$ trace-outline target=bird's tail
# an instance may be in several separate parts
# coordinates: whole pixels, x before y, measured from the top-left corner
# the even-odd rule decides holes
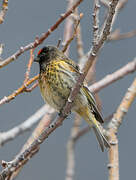
[[[93,129],[95,133],[97,139],[102,151],[104,151],[104,147],[109,148],[110,146],[110,145],[107,139],[103,133],[101,125],[95,118],[95,117],[90,111],[88,118],[88,120],[85,119],[88,123]]]

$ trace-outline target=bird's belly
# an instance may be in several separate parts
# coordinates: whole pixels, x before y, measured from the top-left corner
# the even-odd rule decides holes
[[[60,111],[64,106],[68,98],[70,91],[71,90],[65,89],[61,90],[53,85],[49,85],[48,83],[44,83],[44,86],[39,83],[42,96],[46,103],[47,103],[51,106],[58,111]]]
[[[70,93],[72,87],[74,86],[75,82],[72,81],[67,79],[67,81],[65,81],[66,78],[60,80],[62,81],[57,81],[57,77],[55,81],[52,81],[52,82],[47,79],[43,78],[41,82],[41,79],[39,80],[39,84],[42,96],[46,103],[47,103],[51,106],[58,111],[62,110],[62,109],[66,103]],[[78,93],[73,105],[72,111],[75,111],[79,113],[80,110],[81,112],[81,108],[84,112],[83,108],[84,109],[83,107],[87,106],[87,99],[81,89],[80,88],[80,92]]]

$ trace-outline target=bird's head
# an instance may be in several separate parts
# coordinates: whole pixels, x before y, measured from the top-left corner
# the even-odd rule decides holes
[[[36,58],[33,60],[36,62],[42,63],[46,63],[55,58],[57,54],[58,49],[54,46],[46,46],[41,49],[39,51]]]
[[[46,46],[41,49],[39,51],[36,58],[35,57],[34,61],[39,63],[40,67],[40,69],[43,69],[44,70],[49,62],[53,60],[57,60],[58,58],[58,60],[64,58],[65,56],[57,47],[53,46]]]

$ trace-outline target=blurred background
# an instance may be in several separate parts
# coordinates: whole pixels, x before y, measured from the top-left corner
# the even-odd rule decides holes
[[[67,5],[67,1],[61,0],[57,1],[51,0],[40,0],[36,1],[30,0],[29,1],[25,0],[21,1],[16,0],[12,1],[9,1],[9,8],[4,23],[0,27],[0,35],[1,33],[0,43],[4,44],[4,50],[2,56],[3,59],[7,58],[15,52],[22,46],[34,41],[35,37],[48,30],[50,26],[54,24],[60,15],[60,14],[65,12]],[[20,180],[27,179],[31,180],[36,179],[42,179],[51,180],[56,179],[60,180],[65,178],[66,162],[66,146],[70,133],[73,122],[72,114],[64,121],[63,125],[50,135],[48,139],[41,145],[40,150],[24,167],[17,179]],[[94,135],[90,132],[80,139],[75,147],[76,157],[76,161],[75,180],[108,179],[108,174],[107,165],[108,161],[107,152],[102,153],[99,148]],[[126,180],[130,178],[134,179],[136,177],[135,172],[135,159],[136,145],[135,141],[136,113],[136,103],[135,101],[124,119],[124,121],[120,128],[118,133],[119,141],[120,179]],[[136,37],[134,37],[129,39],[107,43],[101,51],[96,67],[96,79],[99,80],[108,74],[113,72],[129,62],[136,56]],[[5,131],[19,124],[25,120],[44,104],[40,94],[39,88],[35,88],[31,93],[24,93],[18,96],[11,102],[0,107],[0,114],[1,120],[0,131]],[[26,52],[16,60],[0,70],[0,80],[1,84],[0,89],[0,98],[8,95],[18,88],[23,82],[28,60],[29,60],[29,52]],[[105,117],[115,111],[123,97],[127,89],[130,85],[136,75],[136,72],[103,89],[100,93],[100,97],[102,101],[102,114]],[[79,12],[83,12],[84,16],[81,23],[84,51],[87,53],[91,46],[92,36],[92,18],[93,0],[85,0],[79,7]],[[119,14],[114,25],[113,29],[120,28],[121,32],[127,32],[136,29],[135,14],[136,0],[131,0]],[[32,132],[26,132],[26,133],[9,142],[0,148],[0,159],[10,161],[17,154],[31,133]],[[37,53],[38,49],[48,44],[56,45],[59,38],[63,39],[64,21],[44,42],[44,43],[35,50],[35,54]],[[70,58],[77,60],[76,43],[73,41],[70,47]],[[37,64],[33,64],[31,73],[31,77],[39,72],[39,68]],[[104,8],[101,7],[100,19],[104,19],[102,17]],[[87,125],[83,121],[82,126]]]

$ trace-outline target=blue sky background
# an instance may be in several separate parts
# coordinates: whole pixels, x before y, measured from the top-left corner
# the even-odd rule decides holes
[[[56,1],[52,0],[40,0],[36,1],[30,0],[29,1],[25,0],[21,1],[15,0],[9,2],[9,8],[4,23],[0,27],[0,35],[1,33],[0,43],[4,43],[5,45],[4,51],[2,57],[4,59],[8,57],[18,50],[22,46],[24,46],[33,41],[37,35],[47,31],[51,25],[53,25],[60,15],[62,13],[64,13],[67,6],[67,1],[61,0]],[[36,179],[43,179],[50,180],[57,179],[59,180],[64,179],[66,167],[66,146],[73,120],[71,115],[64,122],[62,127],[58,128],[41,146],[39,153],[35,156],[27,163],[17,179],[20,180],[27,179],[31,180]],[[107,152],[102,153],[99,148],[94,135],[91,131],[83,137],[77,144],[75,149],[76,155],[76,165],[75,180],[89,180],[108,179],[107,165],[108,161]],[[122,125],[118,132],[119,140],[120,178],[126,180],[130,178],[134,179],[136,177],[135,172],[135,159],[136,145],[135,141],[136,113],[136,102],[134,102],[128,113],[125,117]],[[98,80],[108,74],[113,72],[127,63],[133,60],[136,54],[136,37],[129,39],[110,43],[106,43],[100,54],[96,69],[96,79]],[[20,95],[13,101],[0,107],[1,122],[0,131],[5,131],[17,125],[25,120],[44,104],[38,87],[31,93],[27,93]],[[29,52],[26,52],[12,63],[0,70],[0,80],[1,84],[0,91],[0,98],[11,93],[21,85],[24,79],[24,74],[26,70],[26,66],[29,59]],[[116,109],[128,88],[136,75],[136,73],[132,74],[104,89],[99,93],[103,104],[102,111],[103,116],[105,117],[110,114]],[[84,13],[84,17],[81,22],[84,50],[86,53],[90,48],[92,37],[92,15],[93,1],[85,0],[80,6],[79,11]],[[135,14],[136,0],[131,0],[121,12],[117,18],[116,22],[113,29],[120,28],[122,32],[127,32],[136,29]],[[0,149],[0,159],[6,160],[10,160],[19,152],[21,147],[25,143],[31,132],[28,132],[23,135],[10,142]],[[41,46],[36,49],[36,53],[39,48],[47,44],[56,45],[58,40],[63,38],[64,21],[56,31],[51,34]],[[69,56],[77,61],[76,45],[73,41],[72,43]],[[37,64],[33,64],[31,75],[37,74],[39,70]],[[101,20],[103,13],[100,13]],[[83,126],[85,126],[86,122],[83,122]]]

